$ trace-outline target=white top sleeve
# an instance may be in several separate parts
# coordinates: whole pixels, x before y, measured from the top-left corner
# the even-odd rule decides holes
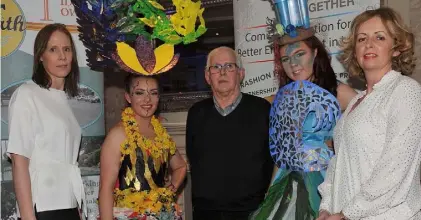
[[[329,208],[332,207],[332,189],[334,173],[336,165],[336,156],[333,156],[330,161],[329,164],[328,169],[327,169],[324,181],[321,185],[319,185],[318,189],[322,197],[322,198],[319,210],[327,210],[325,211],[333,212],[334,211]]]
[[[35,136],[32,125],[33,125],[33,118],[34,112],[32,112],[34,105],[31,103],[32,99],[28,98],[31,96],[30,92],[21,87],[19,87],[13,94],[10,101],[9,106],[9,118],[8,122],[9,126],[9,139],[8,143],[7,150],[8,155],[12,154],[10,153],[21,155],[30,159],[34,148],[35,142]]]

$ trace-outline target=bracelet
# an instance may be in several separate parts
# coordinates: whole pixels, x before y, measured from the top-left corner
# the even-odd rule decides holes
[[[167,189],[168,187],[171,191],[176,192],[178,189],[174,186],[172,182],[171,181],[170,185],[168,185]]]

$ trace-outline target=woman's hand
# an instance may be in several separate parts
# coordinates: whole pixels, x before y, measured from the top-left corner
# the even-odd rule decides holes
[[[345,217],[341,214],[333,214],[335,215],[331,215],[325,220],[343,220],[344,218],[342,217]]]
[[[330,215],[330,214],[329,212],[325,210],[321,210],[319,214],[319,217],[315,220],[327,220]]]

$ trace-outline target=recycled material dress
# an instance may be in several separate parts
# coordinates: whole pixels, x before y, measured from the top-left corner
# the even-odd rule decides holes
[[[153,220],[181,220],[181,218],[177,212],[174,201],[174,196],[172,192],[164,188],[166,174],[168,169],[167,164],[163,163],[158,170],[151,169],[151,177],[157,188],[153,189],[152,190],[145,175],[145,167],[143,163],[143,157],[141,151],[137,150],[136,176],[131,174],[130,159],[128,155],[124,156],[118,176],[118,183],[116,184],[115,199],[114,218],[120,220],[132,219]],[[137,207],[137,212],[132,209],[126,208],[126,203],[134,203]],[[148,167],[154,167],[152,160],[148,160]],[[143,187],[139,190],[135,189],[139,186]],[[133,180],[129,181],[130,177]]]
[[[335,154],[326,142],[332,141],[333,129],[341,114],[340,106],[336,97],[324,89],[308,81],[295,81],[286,85],[279,90],[272,105],[270,116],[270,131],[269,137],[271,155],[279,168],[272,182],[265,199],[259,208],[251,215],[250,219],[259,220],[275,219],[300,220],[315,219],[318,215],[318,211],[321,199],[317,188],[323,181],[330,159]]]
[[[170,157],[175,154],[175,144],[166,131],[154,116],[151,121],[157,136],[154,140],[149,139],[142,136],[138,132],[136,123],[134,119],[125,120],[126,116],[123,116],[123,122],[125,129],[127,139],[121,145],[121,164],[116,183],[114,194],[114,218],[118,220],[182,220],[181,215],[175,202],[175,193],[165,187],[166,179],[168,175]],[[129,109],[124,110],[130,115],[135,114]]]

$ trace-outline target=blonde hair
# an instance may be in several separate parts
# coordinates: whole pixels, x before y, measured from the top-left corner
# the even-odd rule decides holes
[[[357,16],[352,22],[349,35],[342,43],[343,52],[344,52],[340,59],[349,72],[351,76],[362,76],[362,70],[357,61],[355,54],[355,49],[357,36],[357,32],[361,24],[375,17],[380,18],[387,31],[394,40],[394,45],[392,49],[401,53],[397,56],[392,58],[392,69],[406,75],[410,75],[415,67],[414,47],[413,49],[414,41],[414,36],[405,25],[400,15],[392,9],[387,7],[382,7],[378,9],[366,11]]]
[[[210,52],[207,57],[206,68],[205,66],[205,71],[208,71],[208,69],[211,64],[211,59],[216,55],[221,52],[225,52],[229,53],[235,58],[237,66],[240,68],[242,68],[242,64],[241,59],[233,49],[229,47],[223,46],[216,48],[211,51]]]

